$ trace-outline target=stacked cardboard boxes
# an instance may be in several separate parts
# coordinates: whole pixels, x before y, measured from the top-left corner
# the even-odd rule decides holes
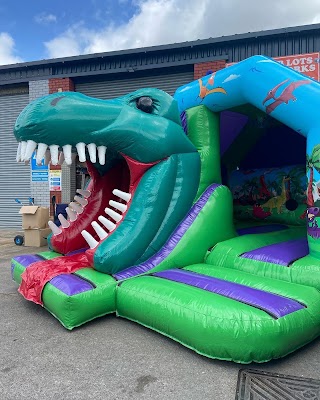
[[[47,245],[47,238],[51,231],[48,227],[49,215],[49,208],[47,207],[36,206],[22,206],[19,212],[22,216],[22,227],[24,230],[24,245],[30,247],[39,247]]]

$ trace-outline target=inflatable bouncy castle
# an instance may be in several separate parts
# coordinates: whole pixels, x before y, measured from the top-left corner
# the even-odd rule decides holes
[[[157,89],[142,89],[115,100],[98,100],[78,93],[62,92],[41,98],[28,105],[16,120],[15,135],[19,143],[17,161],[27,161],[36,149],[38,162],[50,151],[52,164],[57,164],[59,151],[68,165],[72,164],[72,153],[77,152],[81,161],[86,161],[91,178],[87,187],[79,192],[67,209],[68,219],[60,215],[61,227],[51,223],[52,234],[49,238],[49,250],[38,254],[18,256],[12,260],[12,277],[19,285],[19,292],[27,299],[43,306],[69,330],[110,312],[136,322],[163,334],[208,357],[244,363],[263,362],[288,355],[320,335],[320,126],[318,111],[320,107],[320,84],[264,56],[254,56],[233,66],[208,75],[178,89],[173,97]]]

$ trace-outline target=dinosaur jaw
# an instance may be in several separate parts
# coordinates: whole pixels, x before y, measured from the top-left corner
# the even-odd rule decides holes
[[[124,154],[109,150],[105,146],[103,153],[99,152],[99,147],[95,145],[95,154],[88,148],[82,152],[81,146],[77,145],[70,149],[74,152],[78,151],[79,159],[86,160],[90,181],[88,187],[79,191],[67,208],[68,217],[67,221],[62,215],[58,216],[62,225],[58,227],[50,220],[49,225],[52,230],[52,234],[49,240],[51,249],[65,255],[84,248],[96,248],[101,242],[114,233],[125,218],[136,189],[142,177],[147,170],[159,162],[143,163],[135,160]],[[17,157],[17,161],[30,159],[34,150],[37,150],[36,158],[42,159],[41,146],[29,139],[25,143],[19,142]],[[74,153],[69,154],[62,148],[50,148],[47,155],[53,164],[63,161],[62,154],[71,161],[67,164],[72,163]],[[97,161],[94,165],[91,161]]]
[[[67,254],[89,246],[92,250],[97,247],[108,237],[115,232],[121,223],[125,220],[127,212],[131,205],[134,194],[144,173],[150,168],[157,163],[144,164],[125,156],[118,155],[117,159],[113,162],[111,168],[102,174],[99,171],[90,161],[87,161],[87,167],[91,179],[89,185],[83,193],[82,199],[77,196],[78,202],[72,202],[69,207],[74,208],[68,221],[63,223],[59,228],[53,227],[53,234],[50,241],[51,246],[54,250],[63,254]]]

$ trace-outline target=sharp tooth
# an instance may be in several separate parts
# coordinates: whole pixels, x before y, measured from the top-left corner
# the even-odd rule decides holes
[[[74,196],[75,201],[77,201],[81,206],[85,207],[88,203],[88,201],[86,199],[76,195],[77,196]]]
[[[59,165],[62,165],[63,164],[65,160],[63,152],[60,152],[59,156],[59,160],[58,161]]]
[[[79,214],[81,214],[83,211],[83,207],[81,205],[74,202],[70,202],[70,207]]]
[[[24,161],[25,154],[27,145],[27,142],[26,141],[22,141],[21,144],[21,161]]]
[[[19,142],[18,145],[17,153],[16,157],[16,161],[19,162],[21,161],[21,142]]]
[[[77,214],[72,210],[70,209],[72,208],[66,207],[66,211],[69,218],[71,222],[74,222],[77,218]]]
[[[108,235],[108,233],[95,221],[94,220],[91,224],[97,234],[101,240],[105,239]]]
[[[67,165],[71,165],[72,163],[72,158],[71,154],[72,150],[72,146],[70,145],[65,145],[62,147],[65,161]]]
[[[45,152],[44,160],[44,164],[47,165],[50,163],[51,159],[50,151],[49,150]]]
[[[131,194],[117,189],[114,189],[112,193],[116,196],[122,199],[127,202],[129,202],[131,198]]]
[[[50,145],[49,147],[51,155],[51,162],[53,165],[57,165],[58,164],[58,160],[59,146],[57,145]]]
[[[39,166],[41,164],[42,160],[44,157],[48,146],[47,145],[43,143],[39,143],[36,156],[36,162]]]
[[[123,213],[126,212],[127,208],[128,207],[124,204],[111,200],[109,201],[109,205],[115,208]]]
[[[70,224],[61,213],[60,215],[59,213],[58,218],[60,222],[62,227],[64,228],[68,228],[70,225]]]
[[[98,219],[110,232],[114,230],[116,228],[116,224],[113,223],[109,220],[103,216],[99,216]]]
[[[85,162],[86,160],[85,147],[85,143],[81,142],[76,144],[76,148],[79,156],[79,161],[81,162]]]
[[[98,149],[98,157],[100,165],[105,165],[105,161],[106,151],[107,147],[105,146],[100,146],[96,149]]]
[[[107,207],[106,209],[105,207],[105,210],[106,214],[110,216],[112,218],[117,222],[119,222],[122,218],[122,216],[116,212],[111,209]]]
[[[32,140],[28,140],[25,152],[24,159],[26,161],[30,159],[37,146],[37,143]]]
[[[90,158],[90,160],[92,163],[96,163],[96,154],[97,148],[96,150],[96,145],[95,143],[91,143],[87,145],[88,150]]]
[[[49,220],[48,224],[50,228],[55,236],[60,234],[62,231],[59,227],[54,224],[54,222],[50,221]]]
[[[93,249],[99,244],[93,237],[90,233],[85,230],[84,229],[81,233],[84,238],[87,242],[90,248]]]
[[[83,196],[85,198],[89,198],[91,194],[91,192],[89,190],[77,189],[76,192]]]

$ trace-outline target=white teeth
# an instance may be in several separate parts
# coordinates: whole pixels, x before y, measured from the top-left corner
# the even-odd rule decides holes
[[[86,199],[76,195],[77,196],[74,196],[75,201],[77,201],[81,206],[85,207],[88,203],[88,201]]]
[[[84,162],[86,161],[85,148],[85,143],[81,142],[76,144],[76,148],[79,156],[79,160],[80,162]]]
[[[71,165],[72,163],[72,158],[71,154],[72,150],[72,146],[68,144],[69,145],[65,145],[62,147],[65,161],[67,165]]]
[[[70,224],[61,213],[60,215],[59,213],[58,218],[60,222],[62,227],[64,228],[68,228],[70,225]]]
[[[84,238],[87,242],[90,248],[93,249],[98,245],[98,243],[93,237],[90,233],[85,230],[84,229],[81,233]]]
[[[47,165],[50,163],[51,159],[50,151],[49,150],[45,152],[44,160],[44,164]]]
[[[88,198],[90,197],[91,193],[89,190],[77,189],[76,192],[83,196],[83,197]]]
[[[66,211],[69,218],[71,222],[74,222],[77,218],[77,214],[72,210],[70,209],[72,208],[66,207]]]
[[[16,157],[16,161],[18,162],[22,161],[21,158],[21,142],[19,142],[18,145],[17,153]]]
[[[81,205],[74,202],[71,202],[70,205],[71,208],[79,214],[81,214],[83,211],[83,207]]]
[[[109,205],[115,208],[123,213],[126,212],[127,208],[128,207],[124,204],[111,200],[109,201]]]
[[[113,223],[109,220],[103,216],[99,216],[98,219],[110,232],[114,230],[116,228],[116,224]]]
[[[54,222],[50,221],[49,220],[48,224],[50,228],[55,236],[60,234],[62,231],[61,229],[54,224]]]
[[[122,216],[116,212],[107,207],[106,209],[105,207],[105,210],[106,214],[110,216],[112,218],[117,222],[121,222],[120,221],[122,218]]]
[[[21,144],[21,161],[24,161],[25,154],[27,145],[27,142],[26,141],[22,141]]]
[[[59,160],[58,161],[59,165],[62,165],[63,164],[65,160],[63,152],[60,152],[59,156]]]
[[[57,145],[50,145],[49,147],[51,155],[51,162],[53,165],[57,165],[58,164],[58,160],[59,146]]]
[[[108,235],[108,234],[97,222],[93,221],[91,224],[97,234],[101,240],[105,239]]]
[[[32,140],[28,140],[24,156],[24,160],[26,161],[30,159],[37,146],[37,143]]]
[[[43,143],[39,143],[36,156],[36,162],[39,166],[41,164],[42,160],[44,157],[48,146],[47,145]]]
[[[98,149],[98,157],[100,165],[105,165],[105,161],[106,151],[107,147],[105,146],[100,146],[96,149]]]
[[[97,148],[96,150],[96,145],[95,143],[91,143],[87,145],[88,150],[90,158],[90,160],[92,163],[96,163],[96,154]]]
[[[127,202],[129,202],[131,198],[131,194],[129,193],[127,193],[117,189],[114,189],[112,193],[116,196],[122,199]]]

